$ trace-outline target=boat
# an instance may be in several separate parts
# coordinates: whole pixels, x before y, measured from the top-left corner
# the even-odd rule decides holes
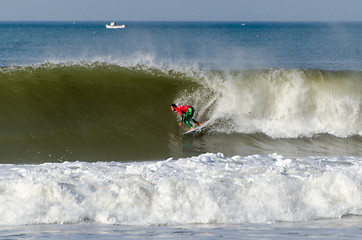
[[[117,23],[113,22],[109,23],[111,24],[106,24],[106,28],[111,29],[116,29],[125,28],[125,27],[124,23],[123,25],[117,25]]]

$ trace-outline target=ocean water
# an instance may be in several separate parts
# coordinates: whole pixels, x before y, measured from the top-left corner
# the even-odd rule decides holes
[[[362,57],[362,23],[162,22],[125,22],[126,29],[105,29],[105,22],[0,22],[0,239],[124,239],[129,238],[274,239],[359,239],[362,232]],[[188,128],[177,126],[178,118],[169,108],[171,103],[192,105],[196,108],[195,118],[200,121],[209,120],[203,132],[191,135],[182,135]]]

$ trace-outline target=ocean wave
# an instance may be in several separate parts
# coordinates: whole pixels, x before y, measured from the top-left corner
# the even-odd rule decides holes
[[[331,218],[338,218],[349,215],[362,215],[361,169],[362,158],[337,156],[329,157],[314,157],[290,159],[277,154],[271,154],[267,156],[253,155],[245,157],[235,156],[229,158],[220,153],[216,154],[208,153],[193,157],[152,162],[123,163],[109,162],[88,163],[84,162],[47,163],[39,165],[0,165],[0,224],[5,225],[40,224],[70,224],[90,222],[109,224],[149,226],[148,225],[210,224],[268,223],[282,221],[300,221]]]
[[[1,130],[0,137],[3,162],[27,162],[31,159],[36,162],[72,160],[89,160],[92,154],[94,159],[116,161],[121,159],[154,159],[171,156],[173,142],[178,142],[183,129],[178,129],[176,116],[168,109],[171,103],[194,105],[196,109],[195,117],[200,121],[208,119],[208,126],[204,133],[210,136],[221,134],[239,134],[239,139],[249,138],[250,135],[262,134],[265,138],[282,139],[312,138],[324,134],[349,139],[354,147],[361,142],[362,122],[361,111],[362,73],[354,71],[332,71],[296,69],[292,70],[282,69],[231,71],[211,71],[182,68],[140,65],[120,65],[103,62],[68,62],[23,66],[3,67],[0,71],[0,122]],[[205,147],[201,152],[210,151],[213,145]]]

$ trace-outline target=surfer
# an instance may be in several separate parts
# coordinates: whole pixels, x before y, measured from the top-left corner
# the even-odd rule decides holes
[[[179,126],[181,126],[184,121],[190,128],[190,131],[194,129],[194,128],[191,123],[192,122],[196,124],[198,126],[201,124],[192,118],[194,114],[195,110],[194,108],[188,105],[184,105],[178,106],[175,104],[171,104],[171,109],[172,111],[176,111],[181,117],[181,122],[180,120]]]

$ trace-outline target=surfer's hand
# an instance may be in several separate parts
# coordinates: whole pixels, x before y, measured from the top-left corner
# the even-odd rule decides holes
[[[177,125],[181,126],[182,124],[182,122],[181,122]]]

